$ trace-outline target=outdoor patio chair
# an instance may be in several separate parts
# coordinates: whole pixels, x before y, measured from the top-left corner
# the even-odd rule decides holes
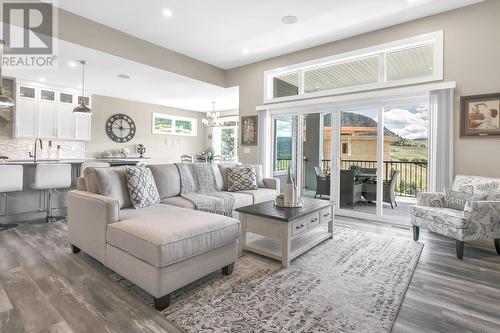
[[[316,166],[315,165],[314,170],[316,178],[316,192],[314,198],[315,198],[319,195],[321,199],[322,194],[323,195],[330,195],[330,178],[324,175],[320,167]]]

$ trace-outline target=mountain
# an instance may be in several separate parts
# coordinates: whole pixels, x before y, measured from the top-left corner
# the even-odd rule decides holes
[[[377,122],[371,118],[363,115],[349,112],[342,112],[341,125],[347,127],[377,127]],[[326,114],[324,118],[324,126],[329,127],[331,126],[331,114]],[[398,135],[392,131],[384,127],[384,135],[389,136],[398,137]],[[369,135],[377,135],[374,133],[372,134],[366,134]]]

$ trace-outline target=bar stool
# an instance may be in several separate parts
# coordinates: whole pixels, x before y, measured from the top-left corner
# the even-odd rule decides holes
[[[0,165],[0,193],[3,194],[4,200],[4,211],[6,215],[7,213],[8,199],[13,199],[6,194],[10,192],[22,191],[23,185],[23,165]],[[18,225],[16,224],[0,224],[0,231],[2,231],[14,228]]]
[[[46,219],[47,223],[55,222],[64,218],[62,217],[57,218],[52,215],[52,200],[53,192],[58,190],[59,189],[69,188],[71,185],[71,164],[41,164],[37,164],[35,174],[35,181],[31,186],[32,189],[47,191],[48,195],[47,206],[47,212]]]

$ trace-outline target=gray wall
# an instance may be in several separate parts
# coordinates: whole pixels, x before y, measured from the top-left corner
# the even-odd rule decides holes
[[[195,154],[207,149],[211,145],[208,141],[205,127],[200,124],[204,114],[200,112],[189,111],[170,108],[157,105],[143,103],[98,95],[92,96],[92,110],[93,108],[91,141],[86,144],[86,155],[89,157],[98,156],[105,150],[117,151],[122,148],[129,148],[131,155],[136,155],[136,145],[140,143],[144,144],[147,150],[146,156],[152,157],[151,163],[170,163],[179,162],[181,154]],[[198,118],[198,136],[194,137],[152,134],[152,113],[159,113],[194,118]],[[126,143],[117,143],[111,140],[106,133],[105,126],[107,119],[112,115],[117,113],[122,113],[131,117],[134,121],[137,128],[135,137],[130,141]],[[164,143],[167,138],[168,144]],[[170,144],[173,140],[174,144]]]
[[[500,0],[489,0],[475,5],[361,35],[286,55],[230,70],[226,74],[227,86],[240,85],[240,114],[244,116],[256,114],[255,107],[263,104],[263,72],[270,69],[328,56],[439,30],[444,30],[445,39],[444,62],[444,73],[445,81],[457,81],[455,112],[455,148],[454,167],[455,173],[469,174],[500,177],[500,156],[499,151],[500,139],[490,138],[475,138],[459,139],[459,96],[500,92],[500,45],[498,35],[500,31]],[[257,148],[252,146],[248,154],[239,154],[243,162],[255,162],[257,158]]]

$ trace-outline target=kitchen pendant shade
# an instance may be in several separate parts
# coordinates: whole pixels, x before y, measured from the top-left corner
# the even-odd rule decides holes
[[[81,114],[85,114],[90,115],[92,114],[92,110],[84,104],[83,100],[80,105],[73,109],[73,113]]]
[[[81,60],[79,61],[82,66],[82,91],[81,102],[78,106],[73,109],[73,113],[78,114],[92,115],[92,110],[87,106],[85,104],[84,83],[85,85],[85,73],[84,69],[85,69],[86,62],[85,60]]]

